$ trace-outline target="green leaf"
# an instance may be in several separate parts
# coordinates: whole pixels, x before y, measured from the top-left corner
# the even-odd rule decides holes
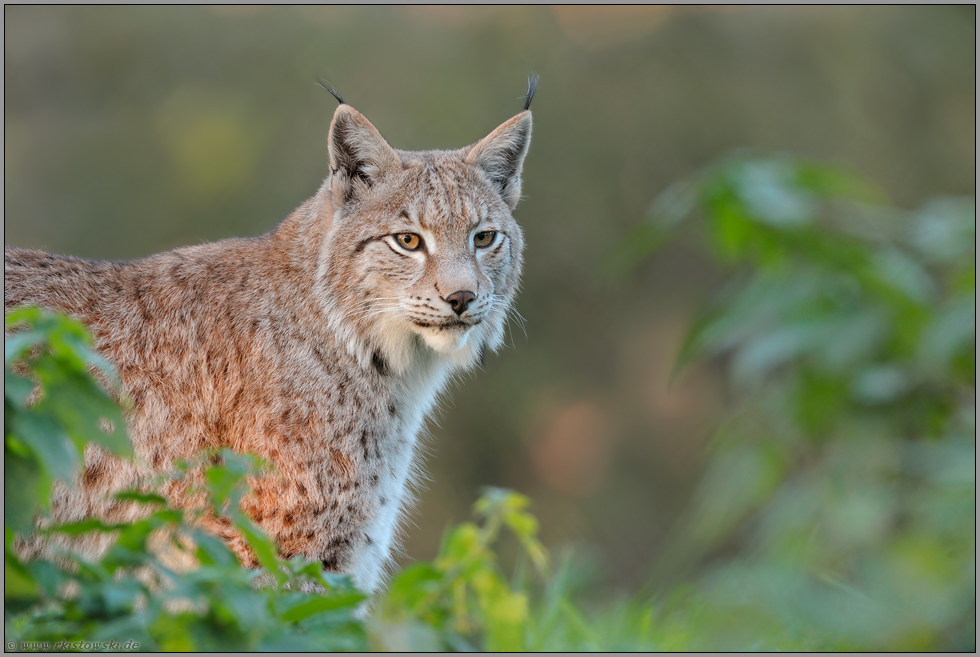
[[[363,625],[346,622],[323,627],[304,627],[301,633],[294,629],[279,630],[267,637],[263,637],[255,649],[264,652],[365,652],[368,648]]]
[[[197,531],[192,534],[192,539],[198,547],[197,557],[205,564],[211,564],[220,567],[229,567],[233,566],[237,567],[238,563],[237,559],[224,542],[213,535],[208,533]]]
[[[230,515],[236,528],[240,531],[261,565],[280,582],[285,582],[289,576],[279,567],[278,552],[274,543],[266,534],[259,529],[238,509],[234,509]]]
[[[266,596],[252,590],[241,590],[237,587],[225,586],[220,591],[220,597],[224,605],[233,615],[240,628],[244,631],[252,631],[268,623],[269,619],[269,606]]]
[[[924,331],[917,355],[919,362],[929,369],[946,368],[957,351],[975,345],[976,327],[976,307],[975,298],[971,296],[963,296],[952,300],[940,310]]]
[[[474,505],[474,510],[478,515],[487,516],[504,513],[508,510],[522,510],[530,507],[530,501],[527,497],[509,489],[494,487],[485,487],[481,496]]]
[[[81,447],[91,441],[106,448],[115,454],[123,456],[132,456],[132,447],[126,435],[126,425],[120,410],[116,403],[110,398],[87,376],[74,373],[65,374],[62,378],[55,379],[48,373],[45,381],[46,395],[39,407],[50,411],[62,424]],[[104,431],[105,422],[111,423],[111,431]]]
[[[26,535],[33,529],[35,512],[39,509],[47,507],[52,488],[52,480],[34,458],[25,458],[5,449],[4,506],[4,523],[18,533]]]
[[[960,258],[964,258],[975,252],[976,214],[975,198],[940,198],[927,202],[915,216],[915,223],[910,231],[910,241],[920,252],[933,262],[952,262]]]
[[[883,191],[878,187],[856,174],[843,170],[838,167],[812,162],[797,162],[792,176],[795,184],[821,197],[846,199],[868,203],[882,204],[888,199]]]
[[[77,580],[77,578],[64,572],[64,564],[56,565],[49,561],[39,560],[33,560],[23,564],[45,597],[52,598],[58,595],[59,590],[63,590],[67,582]]]
[[[36,330],[30,330],[28,331],[20,331],[9,335],[5,335],[5,365],[8,369],[15,362],[22,358],[34,347],[43,344],[46,340],[45,334]]]
[[[4,593],[5,601],[11,599],[31,599],[36,598],[39,592],[37,584],[34,579],[21,563],[13,551],[12,546],[14,538],[14,531],[8,526],[4,527],[4,553],[5,557],[4,570]]]
[[[885,365],[874,367],[868,367],[856,373],[851,386],[852,393],[856,399],[869,404],[881,404],[893,402],[903,396],[912,388],[913,382],[907,371],[901,367],[894,365]]]
[[[143,594],[143,587],[136,581],[128,578],[103,584],[101,593],[108,613],[113,615],[132,611],[137,603],[138,598]]]
[[[137,491],[124,491],[115,494],[114,497],[119,500],[126,501],[133,501],[142,504],[166,504],[167,500],[163,497],[157,494]]]
[[[5,311],[5,331],[10,331],[26,324],[30,325],[38,323],[42,318],[46,311],[34,306],[27,306]]]
[[[385,605],[395,614],[417,609],[420,602],[430,598],[440,590],[443,578],[443,572],[427,562],[417,562],[406,567],[394,577],[388,589],[385,599]]]
[[[30,380],[14,374],[8,369],[5,368],[5,380],[4,393],[5,399],[10,400],[18,409],[25,409],[27,402],[36,385]]]
[[[78,448],[54,417],[43,412],[32,411],[20,413],[14,418],[13,432],[26,444],[30,447],[39,458],[41,463],[52,476],[66,483],[71,483],[77,474],[81,463],[81,455]]]
[[[97,519],[87,519],[78,522],[59,524],[48,527],[42,530],[43,533],[57,533],[72,536],[77,536],[87,534],[91,532],[112,532],[132,527],[127,524],[118,524],[108,525]]]
[[[822,322],[808,322],[783,326],[754,338],[738,351],[732,365],[732,375],[735,383],[744,383],[765,375],[823,343],[827,336],[827,324]]]
[[[793,179],[796,173],[791,163],[780,159],[746,161],[731,165],[729,169],[729,177],[736,191],[752,218],[778,228],[791,228],[803,226],[810,222],[816,210],[815,202],[805,189],[794,184]]]
[[[386,622],[373,632],[373,650],[378,651],[403,653],[414,652],[436,652],[445,651],[446,647],[442,639],[452,647],[452,641],[446,631],[423,622],[409,620],[398,622]],[[459,650],[471,652],[475,650],[471,647],[467,650]]]
[[[876,307],[851,313],[845,312],[828,320],[827,329],[827,339],[820,348],[818,356],[819,364],[832,371],[842,371],[872,359],[874,355],[882,346],[888,334],[890,321],[888,317]]]
[[[352,590],[351,592],[338,593],[328,596],[315,596],[289,608],[281,614],[281,618],[286,621],[293,622],[301,621],[311,616],[340,609],[348,608],[352,611],[362,601],[366,599],[366,595]]]
[[[38,588],[33,579],[18,563],[12,563],[10,559],[5,557],[4,578],[4,594],[5,600],[12,599],[21,599],[25,598],[32,599],[36,598],[38,594]]]
[[[538,520],[532,515],[525,512],[519,512],[511,511],[505,514],[504,520],[507,525],[521,540],[533,539],[538,530]]]
[[[485,601],[484,607],[487,618],[487,647],[489,651],[498,652],[505,652],[521,651],[525,649],[524,629],[528,616],[528,606],[527,597],[522,593],[515,593],[507,591],[500,591]]]
[[[300,635],[280,629],[273,635],[262,639],[257,648],[258,652],[281,653],[322,652],[330,650],[329,644],[318,637]]]
[[[483,548],[478,527],[471,523],[462,523],[451,531],[446,544],[446,548],[440,556],[449,562],[459,564],[468,562],[483,552]]]
[[[895,247],[877,250],[873,259],[873,264],[881,281],[885,284],[899,291],[916,303],[925,304],[934,300],[938,293],[936,284],[922,265]]]

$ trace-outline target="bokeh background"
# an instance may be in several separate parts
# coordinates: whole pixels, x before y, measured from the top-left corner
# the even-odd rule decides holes
[[[468,518],[483,485],[512,487],[532,497],[545,545],[574,544],[605,569],[601,579],[611,586],[629,586],[645,573],[690,499],[704,462],[706,440],[725,408],[727,391],[718,371],[702,365],[671,381],[673,362],[691,317],[724,278],[700,249],[683,240],[650,258],[624,279],[611,283],[601,274],[604,260],[641,220],[652,200],[669,185],[738,148],[761,154],[790,153],[857,170],[879,184],[894,204],[911,209],[933,195],[975,195],[975,7],[758,8],[564,7],[505,8],[9,7],[4,8],[4,242],[90,258],[132,259],[181,245],[266,232],[315,191],[327,173],[326,136],[335,103],[314,81],[324,76],[399,149],[455,148],[475,141],[520,110],[528,74],[540,74],[532,145],[525,167],[525,199],[516,212],[528,238],[524,282],[507,348],[452,390],[431,428],[425,468],[429,474],[405,534],[403,561],[433,557],[445,526]]]

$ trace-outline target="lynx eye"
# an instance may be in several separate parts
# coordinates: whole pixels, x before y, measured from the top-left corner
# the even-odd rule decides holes
[[[403,248],[409,251],[415,251],[422,247],[422,240],[419,235],[411,233],[402,233],[395,236],[397,243]]]
[[[484,231],[476,234],[474,237],[474,245],[478,248],[487,248],[494,242],[497,234],[496,231]]]

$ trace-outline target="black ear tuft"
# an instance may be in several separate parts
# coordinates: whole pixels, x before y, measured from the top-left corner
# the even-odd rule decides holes
[[[528,88],[523,109],[524,111],[528,111],[538,86],[539,76],[532,72],[528,80]]]
[[[332,84],[327,80],[318,77],[316,80],[317,84],[323,88],[327,91],[337,100],[340,105],[346,104],[344,100],[334,88]]]

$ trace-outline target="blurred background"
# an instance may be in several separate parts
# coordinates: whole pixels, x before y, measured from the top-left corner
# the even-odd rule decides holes
[[[631,584],[647,572],[694,492],[705,461],[705,443],[725,408],[729,391],[717,370],[699,365],[672,381],[673,362],[695,312],[722,282],[722,272],[695,242],[680,239],[613,284],[601,275],[603,260],[640,224],[652,200],[671,184],[738,148],[761,154],[789,153],[857,170],[880,185],[894,205],[912,209],[934,195],[975,195],[975,7],[760,8],[574,7],[495,8],[9,7],[4,8],[5,243],[90,258],[131,259],[183,245],[266,232],[314,192],[327,174],[326,135],[336,103],[314,81],[324,76],[399,149],[456,148],[475,141],[519,111],[530,72],[542,78],[534,104],[535,131],[525,169],[524,200],[515,213],[528,239],[524,281],[507,347],[451,392],[431,428],[419,503],[406,526],[403,561],[432,558],[446,525],[466,519],[483,485],[511,487],[532,497],[544,545],[574,544],[603,566],[602,581],[613,587]]]

